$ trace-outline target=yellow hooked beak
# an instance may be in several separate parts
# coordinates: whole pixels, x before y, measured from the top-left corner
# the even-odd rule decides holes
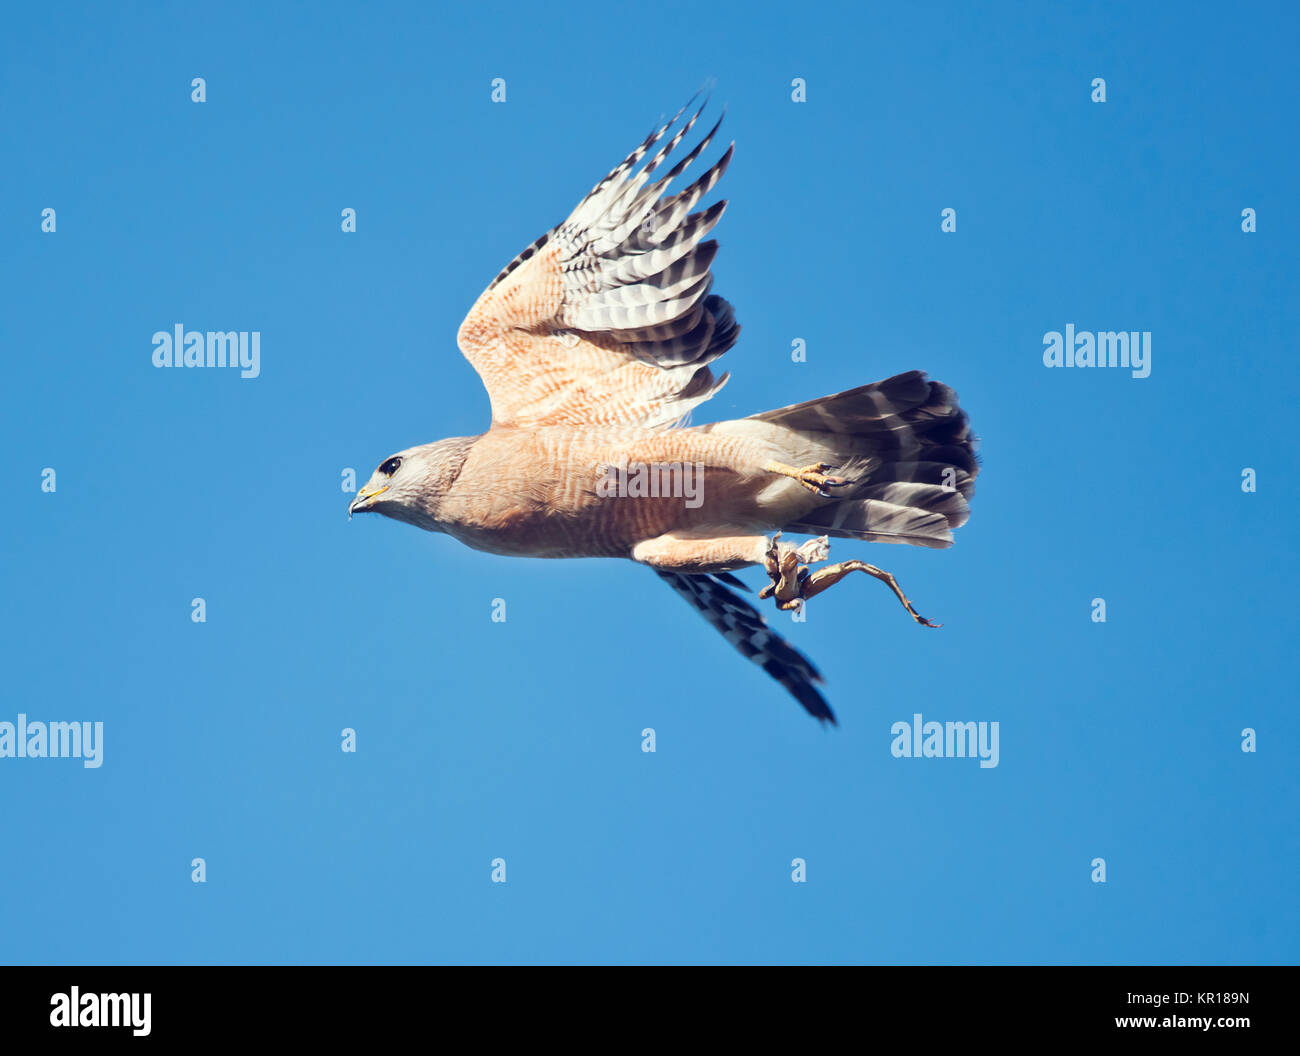
[[[388,490],[389,485],[384,485],[375,489],[365,488],[358,492],[355,498],[350,505],[348,511],[350,520],[353,513],[359,509],[364,510],[364,503]]]

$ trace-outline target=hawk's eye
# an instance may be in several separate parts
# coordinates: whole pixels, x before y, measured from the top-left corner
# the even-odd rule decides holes
[[[389,459],[379,467],[379,472],[387,476],[391,477],[400,466],[402,462],[401,458],[396,456]]]

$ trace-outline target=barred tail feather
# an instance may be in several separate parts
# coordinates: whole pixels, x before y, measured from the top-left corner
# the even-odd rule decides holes
[[[879,382],[757,415],[734,424],[762,430],[767,439],[790,454],[791,464],[830,463],[833,473],[852,482],[817,502],[783,527],[792,532],[939,548],[952,546],[952,530],[966,523],[979,467],[969,420],[953,389],[915,370]]]

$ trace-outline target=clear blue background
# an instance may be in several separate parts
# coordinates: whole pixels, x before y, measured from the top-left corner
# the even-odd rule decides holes
[[[1297,958],[1296,479],[1296,15],[1293,5],[715,5],[343,5],[9,5],[0,37],[4,528],[3,719],[103,720],[106,762],[0,760],[0,960],[8,962],[1295,962]],[[695,420],[740,416],[921,367],[957,388],[983,442],[974,518],[944,553],[837,541],[832,554],[884,564],[942,631],[918,629],[879,583],[851,580],[811,605],[806,625],[772,617],[824,670],[842,728],[824,730],[642,568],[616,562],[532,562],[487,556],[379,517],[347,520],[341,470],[366,475],[393,450],[487,427],[488,401],[454,344],[460,318],[489,279],[709,77],[737,145],[715,274],[744,327],[729,388]],[[262,375],[153,369],[151,334],[176,325],[262,331]],[[1001,765],[892,759],[890,724],[917,711],[932,719],[1000,722]],[[1065,327],[1153,331],[1153,375],[1044,369],[1042,336]],[[342,208],[357,209],[359,232],[340,233]],[[1108,102],[1090,102],[1092,77],[1107,78]],[[207,624],[190,622],[192,597],[207,599]],[[792,78],[807,78],[807,104],[790,102]],[[57,234],[40,233],[42,208],[57,209]],[[957,234],[939,232],[944,207],[958,210]],[[489,882],[496,856],[508,860],[508,884]],[[190,883],[193,857],[207,859],[207,884]],[[492,78],[507,79],[508,103],[490,102]],[[1090,882],[1092,858],[1107,859],[1108,883]],[[1093,597],[1107,599],[1108,623],[1090,622]],[[1242,728],[1258,730],[1258,753],[1240,751]],[[189,101],[194,76],[207,78],[207,103]],[[1258,234],[1241,233],[1244,207],[1258,210]],[[44,466],[58,470],[57,494],[39,489]],[[1240,491],[1245,466],[1258,470],[1258,494]],[[807,859],[807,884],[790,882],[794,857]],[[658,753],[641,752],[642,728],[657,730]]]

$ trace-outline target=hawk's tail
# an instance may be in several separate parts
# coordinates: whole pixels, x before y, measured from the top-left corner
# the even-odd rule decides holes
[[[850,485],[835,489],[831,498],[820,499],[782,528],[795,532],[942,548],[952,545],[952,530],[967,522],[978,466],[969,421],[952,389],[916,370],[875,383],[743,419],[747,425],[763,423],[765,438],[787,453],[790,464],[799,467],[821,461],[832,466],[830,474],[850,479]]]

